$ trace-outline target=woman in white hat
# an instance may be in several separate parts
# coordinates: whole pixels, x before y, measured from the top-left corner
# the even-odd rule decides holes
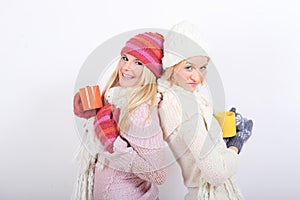
[[[212,105],[203,94],[200,90],[200,86],[205,82],[206,69],[210,59],[206,54],[199,46],[199,36],[194,26],[184,21],[173,28],[166,37],[164,45],[165,55],[163,59],[163,66],[165,71],[161,79],[158,80],[159,90],[163,97],[159,109],[160,118],[165,140],[168,144],[175,158],[181,169],[184,183],[188,190],[185,199],[212,199],[229,200],[243,199],[235,181],[234,176],[237,171],[238,155],[244,142],[251,136],[252,122],[247,125],[248,130],[238,134],[226,144],[222,138],[222,133],[217,121],[213,116],[213,110]]]

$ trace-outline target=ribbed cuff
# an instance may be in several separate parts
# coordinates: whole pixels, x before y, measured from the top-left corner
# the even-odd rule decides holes
[[[235,146],[238,150],[238,154],[239,154],[242,148],[244,142],[242,138],[236,136],[231,138],[230,138],[226,145],[227,145],[227,149],[228,148],[231,146]]]

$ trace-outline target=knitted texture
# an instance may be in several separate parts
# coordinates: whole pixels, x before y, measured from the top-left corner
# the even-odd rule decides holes
[[[168,90],[161,91],[162,87],[159,87],[159,92],[162,92],[163,98],[159,108],[159,112],[164,133],[164,136],[167,140],[169,146],[181,169],[184,183],[188,190],[185,199],[191,200],[198,199],[202,199],[206,200],[211,199],[232,200],[243,199],[236,184],[232,178],[237,173],[238,155],[232,150],[227,148],[223,140],[220,127],[214,128],[213,124],[217,124],[217,121],[212,116],[212,107],[210,103],[203,103],[204,101],[196,99],[202,96],[188,91],[179,89],[175,84]],[[178,123],[170,125],[173,127],[169,127],[168,121],[173,121]],[[193,108],[183,108],[183,104],[188,105]],[[214,145],[210,148],[204,146],[207,144]],[[218,140],[211,139],[215,134]],[[168,116],[168,119],[161,119]],[[163,84],[160,80],[158,84]],[[209,144],[209,140],[214,141]],[[166,131],[173,131],[171,132],[164,132]],[[160,113],[166,113],[163,115]],[[163,97],[168,96],[168,98]]]
[[[135,57],[139,60],[148,68],[153,72],[156,77],[160,77],[162,70],[163,45],[164,39],[164,38],[161,34],[153,32],[144,32],[146,33],[139,34],[130,39],[126,42],[126,44],[121,51],[121,55],[126,54],[124,53],[129,54]]]
[[[158,196],[158,188],[152,183],[136,177],[134,174],[128,173],[123,172],[112,169],[108,167],[105,167],[102,169],[96,167],[95,171],[94,192],[94,200],[138,200],[136,199],[143,200],[156,200]]]
[[[105,165],[103,169],[97,166],[95,172],[94,195],[94,199],[108,200],[113,199],[119,199],[130,200],[128,199],[155,200],[158,198],[158,189],[156,184],[161,184],[166,179],[166,170],[163,166],[164,155],[163,150],[163,138],[158,116],[157,109],[150,109],[150,106],[146,102],[137,108],[129,117],[129,127],[126,131],[121,131],[120,134],[123,137],[118,136],[113,145],[113,153],[106,152],[100,156],[105,156]],[[122,109],[130,96],[126,94],[132,92],[132,90],[123,89],[119,87],[109,89],[107,97],[108,102],[115,105],[120,111],[122,114]],[[130,145],[128,148],[126,139]]]
[[[236,123],[237,134],[233,137],[227,139],[226,143],[227,147],[234,146],[238,149],[238,153],[240,153],[244,143],[249,139],[252,134],[253,122],[253,121],[243,117],[241,114],[236,112],[236,108],[232,108],[230,111],[235,113]]]
[[[164,46],[164,50],[163,65],[164,70],[169,67],[173,66],[183,60],[191,57],[196,56],[202,55],[203,56],[207,56],[207,46],[204,41],[198,28],[193,24],[188,21],[182,21],[172,27],[165,38]]]
[[[81,99],[80,94],[78,91],[74,96],[73,101],[73,111],[76,116],[81,118],[88,119],[95,116],[97,112],[98,109],[86,110],[83,109],[83,104]]]
[[[113,144],[119,134],[119,133],[116,121],[113,115],[114,106],[111,104],[107,104],[107,105],[101,108],[98,112],[95,118],[94,124],[95,132],[98,137],[106,150],[111,153],[113,152]]]
[[[94,117],[89,118],[84,125],[84,131],[82,136],[81,145],[78,154],[76,155],[76,159],[79,165],[79,170],[76,185],[76,187],[74,191],[74,195],[72,196],[72,200],[93,200],[93,191],[95,164],[98,152],[103,152],[104,149],[96,135],[94,131]]]

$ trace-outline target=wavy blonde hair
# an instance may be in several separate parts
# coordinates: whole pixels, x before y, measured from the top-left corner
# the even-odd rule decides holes
[[[150,110],[149,115],[147,119],[150,117],[151,112],[156,105],[157,85],[156,80],[157,80],[154,74],[144,65],[143,71],[140,82],[138,83],[138,87],[132,92],[129,98],[129,100],[123,109],[119,118],[118,126],[120,130],[127,130],[130,115],[141,105],[145,103],[149,104],[150,108]],[[109,103],[104,98],[105,96],[107,91],[111,88],[119,85],[118,66],[109,79],[104,89],[102,98],[105,105]],[[119,131],[122,132],[124,131]]]

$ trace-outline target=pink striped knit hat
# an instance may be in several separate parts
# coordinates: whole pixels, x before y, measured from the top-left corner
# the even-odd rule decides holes
[[[126,42],[126,44],[121,51],[121,55],[125,54],[123,53],[129,54],[135,57],[143,63],[146,67],[152,71],[157,78],[161,77],[162,69],[162,59],[164,54],[163,52],[163,48],[164,38],[161,34],[154,32],[144,32],[146,33],[139,34],[133,37]]]

